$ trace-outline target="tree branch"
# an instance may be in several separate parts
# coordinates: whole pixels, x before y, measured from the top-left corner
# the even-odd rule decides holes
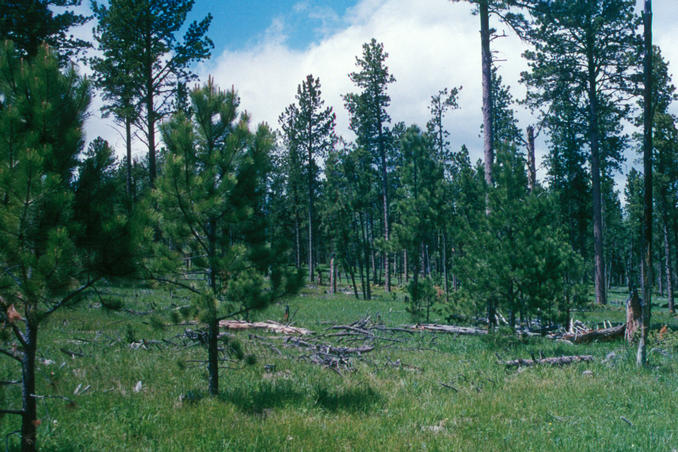
[[[97,277],[84,284],[79,288],[68,295],[43,314],[43,318],[48,316],[58,309],[62,307],[77,296],[89,288],[97,282],[102,277]]]
[[[154,276],[151,276],[151,280],[152,279],[159,282],[165,283],[172,284],[190,291],[198,295],[204,295],[202,292],[186,284],[182,283],[178,281],[168,279]]]
[[[27,345],[25,337],[23,335],[19,329],[14,323],[10,323],[10,324],[15,335],[20,342],[24,347]]]
[[[22,357],[13,352],[0,348],[0,354],[3,354],[11,358],[12,358],[21,363],[22,361]]]

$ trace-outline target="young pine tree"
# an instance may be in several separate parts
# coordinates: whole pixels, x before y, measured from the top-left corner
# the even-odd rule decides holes
[[[185,288],[191,293],[207,327],[209,393],[215,395],[219,392],[218,369],[219,358],[218,343],[219,320],[265,307],[273,299],[298,288],[299,274],[287,272],[284,266],[276,264],[276,256],[266,240],[266,216],[264,212],[265,179],[269,168],[273,139],[271,131],[262,124],[254,134],[249,129],[249,117],[238,113],[239,99],[234,91],[226,92],[219,90],[210,79],[206,85],[191,92],[191,117],[179,112],[160,128],[167,149],[165,166],[153,195],[158,207],[157,226],[164,240],[156,245],[156,257],[150,264],[154,279]],[[187,275],[185,265],[190,260],[192,278]]]
[[[56,55],[43,47],[32,61],[20,58],[10,42],[0,48],[0,241],[0,328],[3,333],[0,343],[1,358],[17,361],[21,365],[22,409],[0,409],[0,413],[21,414],[22,451],[37,450],[36,363],[39,326],[60,308],[76,304],[101,278],[131,271],[132,243],[128,218],[102,193],[111,194],[105,179],[112,171],[109,148],[97,145],[79,166],[78,157],[83,145],[82,127],[90,99],[90,85],[71,69],[61,73]],[[80,166],[79,177],[74,181],[77,167]]]

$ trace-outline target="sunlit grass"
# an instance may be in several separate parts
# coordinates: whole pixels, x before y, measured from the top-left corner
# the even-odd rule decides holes
[[[512,336],[464,337],[425,334],[403,335],[407,342],[382,347],[353,362],[354,371],[341,375],[304,361],[280,356],[259,342],[247,340],[248,332],[236,333],[248,351],[257,354],[258,362],[253,367],[234,362],[221,372],[221,390],[218,398],[207,397],[206,370],[194,361],[206,358],[204,348],[149,344],[133,350],[129,340],[157,340],[178,335],[187,326],[170,326],[163,330],[152,327],[151,316],[104,310],[94,298],[76,309],[59,312],[45,327],[40,337],[39,393],[67,397],[73,404],[56,398],[39,401],[39,439],[42,450],[208,450],[521,450],[671,450],[678,447],[673,418],[678,414],[678,369],[676,341],[665,339],[663,343],[652,342],[649,368],[635,368],[635,350],[620,342],[577,346],[539,338],[521,339]],[[320,332],[332,324],[352,322],[368,315],[391,326],[411,322],[399,295],[395,301],[378,290],[376,300],[360,301],[347,294],[330,296],[314,288],[287,302],[294,323]],[[151,289],[111,288],[106,291],[124,297],[124,308],[139,312],[186,303],[180,294]],[[522,371],[506,370],[497,359],[591,353],[596,361],[562,368],[532,368]],[[577,318],[592,323],[603,320],[622,321],[624,313],[621,307],[614,306],[576,314]],[[0,418],[1,438],[20,427],[16,416]],[[261,319],[282,320],[285,302],[256,315]],[[18,377],[18,370],[7,360],[1,361],[0,380]],[[655,323],[678,327],[678,323],[663,310],[655,309]],[[5,390],[5,406],[18,406],[18,387]],[[19,446],[15,434],[8,439],[11,451]],[[71,358],[60,349],[85,355]],[[141,380],[140,392],[134,389]]]

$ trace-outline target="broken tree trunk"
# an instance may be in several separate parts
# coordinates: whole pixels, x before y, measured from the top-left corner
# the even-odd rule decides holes
[[[581,333],[578,332],[574,333],[568,333],[562,336],[561,338],[578,344],[591,342],[596,340],[601,341],[613,340],[624,335],[624,334],[627,325],[624,324],[614,327],[592,330]]]
[[[631,295],[627,300],[626,305],[626,325],[624,337],[628,344],[632,342],[635,334],[639,327],[642,313],[642,307],[637,290],[634,289]]]
[[[219,322],[220,328],[236,330],[255,329],[264,329],[273,332],[283,334],[291,334],[308,335],[313,333],[312,331],[304,328],[290,326],[271,321],[259,322],[249,322],[237,320],[223,320]]]
[[[453,334],[468,335],[482,335],[487,334],[487,330],[473,327],[467,327],[447,325],[431,324],[419,324],[415,325],[406,325],[402,327],[412,330],[425,331],[448,333]]]
[[[593,356],[589,355],[575,355],[571,356],[565,356],[536,359],[519,359],[503,362],[505,366],[510,368],[515,367],[527,367],[537,365],[565,365],[580,362],[584,362],[593,361]]]

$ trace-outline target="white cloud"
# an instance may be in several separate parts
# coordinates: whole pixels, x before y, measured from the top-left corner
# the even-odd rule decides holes
[[[355,57],[361,54],[361,45],[373,37],[383,43],[389,55],[387,64],[397,80],[390,88],[392,103],[389,111],[393,120],[424,125],[428,118],[427,108],[430,97],[441,88],[463,85],[459,101],[461,109],[448,114],[446,126],[451,133],[453,148],[468,145],[473,159],[481,158],[482,141],[479,136],[481,120],[481,92],[479,18],[471,14],[472,6],[465,2],[454,3],[444,0],[362,0],[342,17],[329,19],[335,31],[337,24],[344,23],[338,31],[328,32],[322,40],[302,50],[294,49],[286,44],[285,22],[277,17],[261,36],[253,38],[251,47],[236,51],[225,51],[197,68],[203,81],[210,73],[223,89],[235,87],[242,99],[241,107],[251,114],[253,122],[266,122],[277,128],[277,118],[286,106],[293,101],[297,86],[309,72],[320,78],[326,103],[333,107],[337,115],[337,132],[347,138],[353,138],[348,129],[348,118],[341,95],[355,90],[348,78],[348,73],[355,70]],[[499,71],[517,99],[524,95],[525,88],[517,82],[521,71],[527,68],[520,55],[526,46],[507,28],[508,37],[492,42],[497,58],[502,59]],[[674,72],[678,70],[678,47],[671,45],[677,30],[678,2],[655,2],[655,40],[660,45]],[[92,119],[87,123],[88,140],[100,134],[109,139],[122,151],[120,135],[110,127],[111,122]],[[294,7],[295,13],[317,18],[328,13],[314,1],[301,1]],[[518,117],[523,128],[535,120],[529,112],[518,107]],[[537,156],[538,164],[545,151],[543,139],[538,142]],[[494,20],[491,25],[502,31],[506,28]],[[636,154],[629,152],[629,168]]]
[[[427,120],[429,97],[444,87],[464,85],[460,101],[461,109],[448,115],[448,127],[452,133],[455,148],[465,143],[473,149],[479,149],[480,101],[480,48],[477,17],[471,15],[469,5],[436,0],[413,2],[406,0],[364,0],[347,12],[345,28],[302,51],[289,49],[280,38],[271,36],[250,49],[243,51],[226,51],[199,69],[203,79],[210,73],[221,87],[235,86],[242,99],[242,106],[250,112],[255,122],[265,121],[277,127],[277,117],[287,104],[293,102],[297,86],[309,72],[320,78],[326,103],[334,107],[337,117],[337,132],[347,138],[353,138],[348,129],[348,118],[341,95],[355,90],[347,75],[355,69],[355,57],[362,53],[362,44],[374,38],[383,43],[389,55],[387,65],[398,81],[389,88],[392,102],[389,112],[393,120],[424,125]],[[520,49],[514,45],[518,40],[514,37],[496,45],[509,60],[502,65],[513,68],[504,75],[507,81],[516,82],[521,66]],[[300,3],[298,10],[311,11],[308,3]]]

